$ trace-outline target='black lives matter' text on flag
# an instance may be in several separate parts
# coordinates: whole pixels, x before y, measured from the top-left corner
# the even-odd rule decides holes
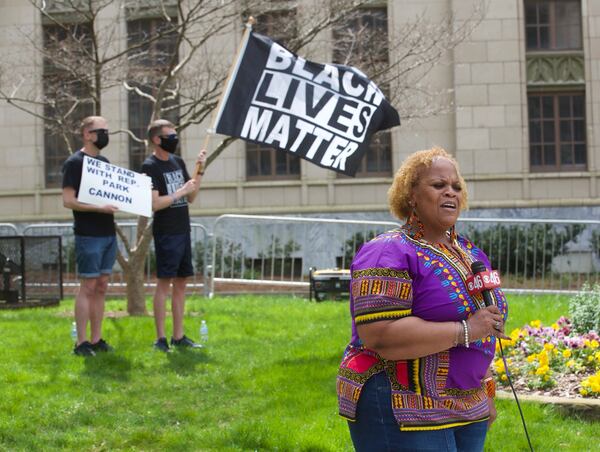
[[[250,32],[244,43],[216,115],[214,127],[217,133],[237,137],[292,153],[320,166],[353,176],[357,169],[364,154],[368,149],[369,140],[373,133],[398,125],[400,121],[398,113],[387,101],[379,88],[355,67],[310,62],[294,54],[267,37]]]

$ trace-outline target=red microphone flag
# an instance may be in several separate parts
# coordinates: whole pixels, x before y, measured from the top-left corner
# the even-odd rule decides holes
[[[497,270],[487,270],[480,272],[476,273],[468,278],[466,281],[467,289],[470,295],[472,295],[483,292],[485,290],[489,290],[497,288],[501,286],[500,276]]]

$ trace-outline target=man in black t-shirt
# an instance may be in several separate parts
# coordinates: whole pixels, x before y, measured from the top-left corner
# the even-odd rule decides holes
[[[165,335],[166,299],[172,286],[173,333],[170,345],[178,347],[201,347],[184,334],[183,321],[187,278],[193,275],[189,212],[188,205],[197,197],[206,157],[206,150],[201,150],[197,157],[197,162],[200,166],[201,170],[190,179],[184,161],[174,153],[179,143],[175,127],[171,122],[164,120],[156,120],[148,127],[148,138],[154,152],[143,163],[141,171],[151,177],[153,186],[152,195],[152,207],[154,212],[153,229],[158,280],[153,301],[154,314],[157,337],[154,347],[163,352],[171,351]]]
[[[101,207],[80,202],[77,199],[81,182],[84,157],[86,156],[107,162],[106,158],[100,155],[100,150],[108,144],[109,138],[106,118],[98,116],[91,116],[82,120],[81,129],[83,148],[73,154],[64,162],[62,188],[63,206],[73,211],[74,220],[75,248],[80,285],[75,302],[75,316],[77,332],[77,341],[73,352],[78,355],[92,356],[99,352],[111,351],[113,349],[102,338],[101,330],[104,313],[105,296],[109,278],[116,258],[117,246],[115,233],[114,214],[118,209],[110,204]],[[89,320],[91,340],[87,340],[87,324]]]

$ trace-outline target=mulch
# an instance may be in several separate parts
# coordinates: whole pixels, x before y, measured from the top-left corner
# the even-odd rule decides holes
[[[556,381],[556,385],[553,388],[533,390],[528,387],[527,380],[525,376],[518,377],[513,380],[513,384],[518,394],[525,394],[538,396],[551,397],[578,398],[585,398],[579,394],[580,382],[590,375],[562,374],[556,374],[556,373],[551,376]],[[509,386],[501,387],[506,391],[511,391]]]

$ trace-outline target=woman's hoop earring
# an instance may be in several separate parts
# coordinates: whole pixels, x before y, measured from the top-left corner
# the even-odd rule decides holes
[[[412,210],[411,214],[409,216],[405,225],[407,231],[410,236],[416,240],[421,240],[424,236],[424,225],[420,220],[418,216],[414,205],[411,204]]]
[[[454,243],[457,239],[457,237],[456,228],[454,224],[449,230],[449,236],[451,243]]]

